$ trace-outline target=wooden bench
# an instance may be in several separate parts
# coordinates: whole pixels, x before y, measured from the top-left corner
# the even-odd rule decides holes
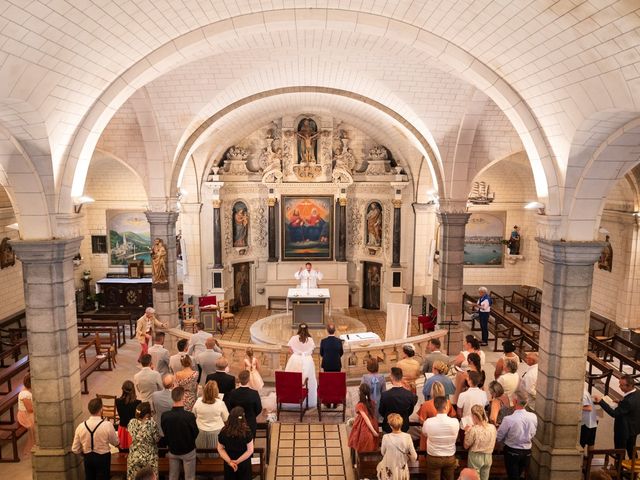
[[[286,309],[287,296],[269,296],[267,300],[267,307],[268,311],[273,309],[273,304],[274,302],[283,305],[278,309]]]
[[[116,342],[117,347],[121,347],[126,344],[126,325],[120,321],[114,320],[104,320],[82,319],[78,319],[78,327],[99,328],[107,328],[114,329],[116,336],[117,344]]]
[[[78,321],[82,319],[83,320],[99,320],[116,321],[123,324],[124,327],[128,322],[130,333],[130,337],[132,340],[135,336],[135,322],[134,315],[130,313],[108,313],[88,312],[77,314]]]
[[[78,326],[78,334],[83,336],[79,338],[90,336],[96,336],[100,338],[101,346],[112,352],[112,356],[114,357],[118,354],[117,336],[114,328],[110,327],[84,326]],[[109,344],[109,348],[105,347]]]
[[[614,370],[608,363],[601,359],[595,354],[592,351],[587,353],[588,370],[585,375],[585,379],[588,385],[588,391],[591,395],[594,386],[598,387],[599,389],[603,391],[604,395],[609,395],[610,391],[610,381]],[[601,373],[593,373],[593,369],[595,366]],[[613,394],[616,392],[610,392]]]
[[[5,361],[10,358],[13,358],[16,363],[22,353],[22,348],[27,346],[27,339],[25,338],[12,345],[8,344],[0,343],[5,347],[10,347],[3,349],[0,353],[0,367],[5,367]]]
[[[12,457],[6,459],[2,457],[2,451],[0,447],[0,462],[19,462],[20,460],[18,452],[18,440],[29,431],[17,422],[15,422],[9,425],[0,425],[0,444],[5,442],[10,441],[12,445]]]
[[[11,382],[14,377],[19,373],[29,368],[29,359],[27,355],[10,366],[7,367],[0,371],[0,385],[6,384],[7,386],[6,391],[0,393],[1,394],[6,394],[12,391],[12,387]]]
[[[15,415],[13,409],[13,407],[17,405],[18,401],[18,396],[24,385],[21,384],[13,389],[13,390],[0,398],[0,418],[4,415],[8,413],[9,417],[9,420],[0,420],[0,425],[10,425],[15,423]]]
[[[84,359],[84,363],[81,363],[80,368],[80,380],[83,385],[81,392],[83,394],[88,394],[88,377],[96,371],[105,371],[101,368],[103,363],[110,357],[101,353],[100,342],[98,335],[92,341],[88,343],[87,347],[80,352],[80,357]],[[96,355],[95,357],[87,357],[86,352],[91,345],[95,345]],[[110,368],[106,370],[111,370]]]

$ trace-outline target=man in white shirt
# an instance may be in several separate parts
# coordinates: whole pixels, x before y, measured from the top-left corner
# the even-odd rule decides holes
[[[119,441],[112,423],[107,420],[102,419],[102,400],[97,397],[89,401],[88,409],[91,416],[86,421],[79,424],[76,429],[72,446],[72,451],[76,454],[83,455],[85,474],[85,479],[110,478],[110,462],[111,458],[110,445],[119,446]]]
[[[536,386],[538,374],[538,352],[528,352],[525,358],[525,362],[529,367],[523,375],[520,382],[519,390],[527,394],[528,398],[528,407],[533,410],[535,406],[536,390]]]
[[[197,354],[196,358],[196,362],[200,371],[200,384],[204,386],[206,377],[216,371],[216,361],[221,358],[223,354],[223,352],[215,338],[208,337],[205,342],[206,350]]]
[[[189,346],[188,353],[190,356],[195,358],[199,353],[206,350],[205,344],[207,339],[214,336],[212,334],[204,330],[204,325],[201,321],[196,324],[198,332],[192,335],[189,341]]]
[[[427,439],[427,460],[426,475],[427,479],[438,479],[443,478],[447,480],[453,480],[457,462],[455,457],[456,447],[456,440],[460,429],[460,425],[458,420],[447,415],[448,403],[445,397],[436,397],[434,400],[434,405],[437,411],[437,416],[428,419],[424,422],[422,430]]]
[[[152,362],[151,355],[145,353],[141,359],[142,369],[134,375],[134,383],[136,390],[138,393],[138,399],[144,402],[149,402],[152,392],[163,390],[162,378],[160,374],[152,368]]]
[[[182,370],[182,366],[181,361],[183,357],[187,355],[188,344],[188,340],[183,338],[178,341],[177,344],[178,353],[174,354],[170,358],[169,364],[170,372],[175,375],[178,371]]]
[[[486,406],[488,400],[486,392],[477,387],[482,378],[480,372],[470,371],[468,374],[468,384],[471,386],[467,390],[459,395],[457,402],[457,409],[458,415],[461,419],[461,427],[463,430],[466,426],[473,425],[471,409],[474,405]]]
[[[161,332],[156,333],[154,344],[148,349],[148,353],[152,356],[152,363],[155,367],[155,370],[162,375],[169,373],[169,364],[170,358],[168,350],[164,346],[165,333]]]
[[[298,288],[305,289],[314,289],[318,288],[318,280],[323,280],[323,274],[316,270],[312,269],[312,265],[310,262],[306,262],[304,270],[302,267],[294,275],[295,279],[299,281]]]

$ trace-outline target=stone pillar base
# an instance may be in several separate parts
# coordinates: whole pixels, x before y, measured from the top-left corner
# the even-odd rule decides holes
[[[562,480],[581,480],[583,477],[582,473],[583,453],[582,449],[576,446],[576,448],[554,448],[550,446],[541,444],[537,438],[533,438],[532,455],[530,469],[532,478],[542,480],[556,478],[562,478]]]
[[[32,468],[34,480],[51,480],[63,478],[69,480],[80,480],[84,478],[84,474],[82,464],[82,458],[69,450],[63,449],[50,449],[36,448],[32,455]]]

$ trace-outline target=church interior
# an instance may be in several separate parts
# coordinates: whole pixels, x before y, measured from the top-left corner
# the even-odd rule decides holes
[[[534,416],[538,419],[526,479],[580,479],[610,466],[629,478],[640,473],[640,450],[626,454],[613,439],[619,420],[595,405],[599,424],[595,447],[609,456],[579,446],[584,390],[615,405],[625,399],[624,378],[640,378],[640,4],[636,0],[468,1],[227,0],[142,2],[30,0],[0,3],[0,378],[7,389],[0,396],[0,470],[17,478],[84,478],[83,458],[72,451],[75,428],[88,417],[87,405],[98,394],[120,395],[121,384],[141,371],[137,321],[152,306],[171,356],[201,329],[217,339],[234,377],[241,373],[248,347],[260,364],[262,407],[251,478],[374,478],[381,456],[354,455],[348,443],[361,380],[373,358],[387,380],[409,343],[421,364],[429,354],[429,340],[438,339],[453,362],[469,333],[481,341],[490,380],[506,340],[514,344],[522,377],[528,352],[537,352]],[[297,354],[289,345],[303,322],[318,347],[333,324],[343,342],[344,408],[319,408],[277,414],[277,377]],[[15,419],[26,373],[32,381],[35,447],[22,452],[31,432]],[[410,478],[424,478],[430,460],[423,447],[410,467]],[[418,379],[413,438],[418,450],[422,388],[431,373]],[[126,477],[126,456],[112,450],[112,478]],[[482,301],[481,287],[486,287],[491,307],[486,328],[475,312]],[[508,478],[497,446],[491,478]],[[218,459],[198,474],[222,477],[222,460]],[[318,348],[311,353],[316,377],[323,369]],[[467,461],[461,452],[455,479]]]

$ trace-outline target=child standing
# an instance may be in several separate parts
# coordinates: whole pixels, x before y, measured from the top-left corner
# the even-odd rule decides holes
[[[377,474],[378,480],[409,480],[410,477],[408,465],[408,460],[414,461],[418,458],[410,435],[401,431],[403,420],[399,414],[393,413],[388,415],[387,421],[392,429],[392,433],[382,436],[381,452],[384,457],[377,467]]]
[[[244,360],[245,370],[248,370],[250,373],[250,378],[248,386],[253,389],[259,392],[264,386],[264,382],[259,372],[259,363],[257,359],[254,355],[253,349],[250,347],[246,349],[246,356]]]

